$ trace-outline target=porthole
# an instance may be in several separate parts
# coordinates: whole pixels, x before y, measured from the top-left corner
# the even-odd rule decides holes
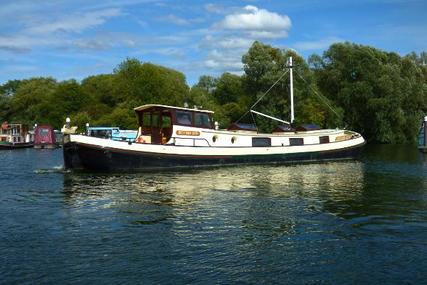
[[[212,137],[212,141],[215,143],[217,141],[218,137],[219,136],[215,135]]]
[[[231,139],[231,143],[234,144],[237,139],[237,138],[233,136]]]

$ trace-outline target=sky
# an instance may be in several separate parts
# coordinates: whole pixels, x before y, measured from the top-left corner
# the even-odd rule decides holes
[[[151,62],[183,72],[189,85],[195,84],[201,75],[218,76],[225,72],[242,74],[241,58],[255,40],[283,49],[294,49],[305,58],[314,53],[321,55],[332,43],[347,41],[370,46],[404,55],[410,52],[427,51],[427,0],[289,0],[205,1],[129,0],[50,0],[0,0],[0,85],[9,80],[43,76],[50,76],[60,80],[76,79],[81,80],[90,75],[110,73],[126,58],[136,58],[143,62]]]

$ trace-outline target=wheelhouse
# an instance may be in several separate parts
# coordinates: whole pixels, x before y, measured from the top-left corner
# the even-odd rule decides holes
[[[179,126],[189,130],[194,128],[211,129],[215,128],[212,118],[213,111],[194,109],[182,108],[164,105],[149,104],[138,107],[134,109],[137,114],[139,127],[138,131],[137,142],[143,143],[160,144],[166,144],[172,137],[174,130],[174,126]]]

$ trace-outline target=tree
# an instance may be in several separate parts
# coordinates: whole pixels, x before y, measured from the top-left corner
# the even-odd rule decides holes
[[[245,96],[243,86],[242,77],[228,73],[224,73],[220,78],[218,78],[215,91],[213,93],[214,97],[219,104],[225,104],[229,102],[237,102],[241,96]]]
[[[128,59],[120,64],[115,71],[116,76],[116,86],[124,95],[124,101],[128,101],[133,100],[139,104],[156,103],[182,106],[188,94],[189,89],[185,81],[185,76],[180,72],[164,67],[148,63],[141,64],[137,59]],[[137,106],[131,106],[132,108]]]
[[[37,122],[44,121],[46,112],[47,110],[45,104],[44,104],[49,96],[53,93],[56,88],[57,83],[55,79],[49,77],[47,78],[40,77],[38,78],[33,78],[22,81],[10,101],[11,107],[11,114],[9,120],[29,124],[33,124]],[[49,108],[58,107],[56,106],[52,106]]]
[[[66,117],[70,116],[91,108],[90,100],[82,90],[81,86],[77,81],[73,80],[69,80],[58,83],[54,91],[49,94],[46,99],[45,103],[42,105],[45,110],[43,118],[40,118],[38,122],[41,123],[47,123],[57,128],[63,125]],[[55,105],[55,108],[51,107]]]
[[[295,52],[291,50],[281,50],[255,41],[248,51],[243,57],[242,60],[244,64],[245,75],[243,78],[246,93],[250,96],[251,106],[268,91],[268,93],[257,105],[255,109],[262,112],[279,118],[286,119],[290,117],[289,82],[288,68],[287,66],[289,57],[293,56],[294,80],[294,86],[295,118],[296,122],[311,122],[323,125],[327,125],[332,121],[328,119],[329,112],[314,95],[320,93],[316,87],[313,73],[309,68],[304,59]],[[262,130],[267,131],[271,130],[278,124],[269,120],[262,118],[257,118]],[[304,111],[308,105],[310,108],[310,112]]]
[[[351,128],[362,133],[368,140],[386,143],[395,143],[414,142],[419,122],[426,109],[426,82],[422,69],[415,53],[402,58],[395,53],[388,53],[371,47],[348,43],[338,43],[331,46],[323,55],[322,60],[315,70],[318,85],[320,90],[332,101],[343,108],[345,116],[345,120]]]
[[[217,78],[211,76],[205,75],[200,76],[198,83],[193,87],[197,87],[203,90],[207,93],[212,93],[215,91],[217,83]]]

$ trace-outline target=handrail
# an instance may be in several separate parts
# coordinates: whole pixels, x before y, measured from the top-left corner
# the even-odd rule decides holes
[[[206,138],[197,138],[181,137],[172,137],[170,138],[177,139],[188,139],[186,140],[190,139],[193,140],[193,146],[195,146],[195,141],[198,140],[206,141],[209,147],[211,147],[210,143],[209,142]]]

